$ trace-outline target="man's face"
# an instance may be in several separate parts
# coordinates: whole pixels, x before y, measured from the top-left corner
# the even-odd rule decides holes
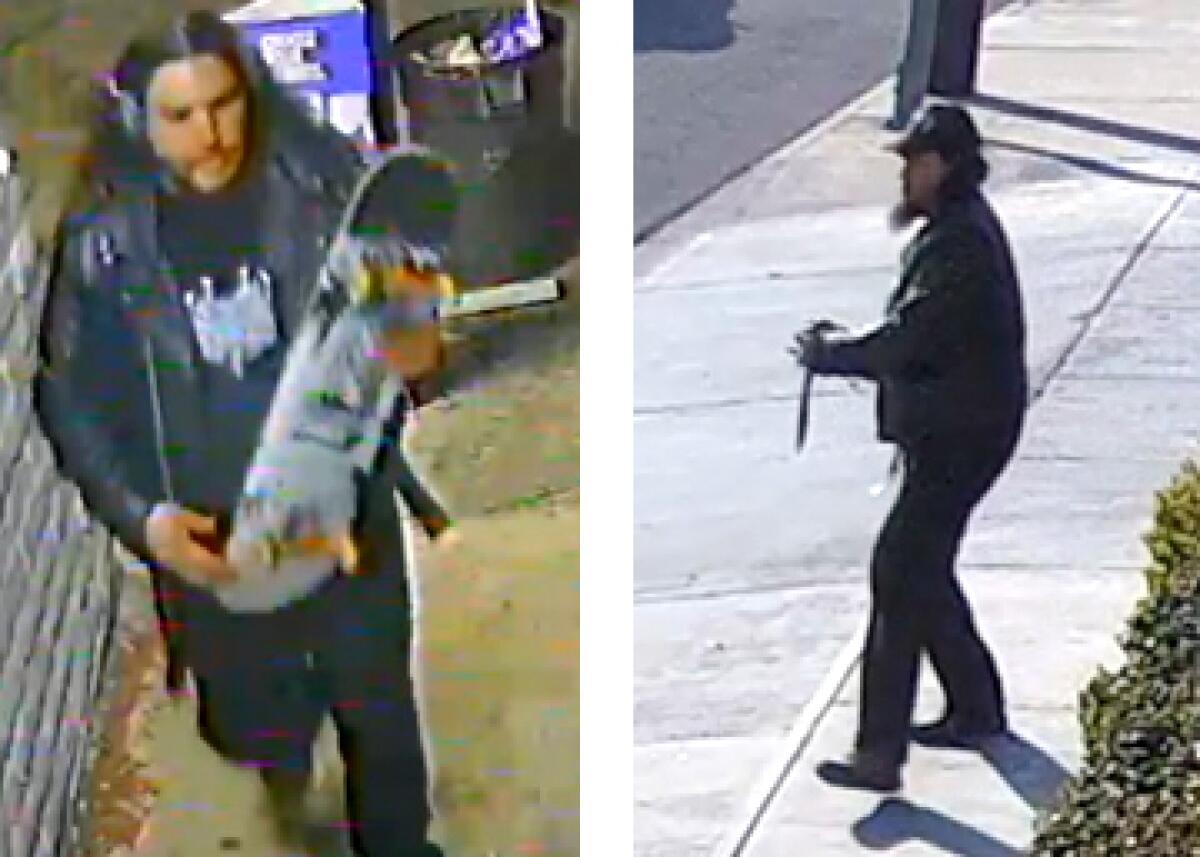
[[[163,64],[155,73],[147,90],[147,134],[154,150],[190,187],[202,192],[213,192],[225,187],[237,174],[246,156],[248,119],[248,95],[241,79],[225,60],[215,55],[202,55]]]
[[[921,152],[905,156],[902,174],[903,192],[903,204],[911,211],[921,214],[931,213],[935,205],[939,188],[948,170],[945,160],[936,152]]]

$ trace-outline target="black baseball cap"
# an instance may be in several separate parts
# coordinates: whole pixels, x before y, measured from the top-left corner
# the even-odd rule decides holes
[[[903,156],[908,156],[928,152],[936,152],[948,161],[955,161],[977,154],[982,143],[977,127],[967,111],[958,105],[948,104],[932,104],[917,115],[902,138],[887,148]]]

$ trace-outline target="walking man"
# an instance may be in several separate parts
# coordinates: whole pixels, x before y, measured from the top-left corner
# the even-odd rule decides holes
[[[920,115],[894,150],[903,157],[903,197],[892,213],[896,228],[923,219],[923,226],[905,252],[903,272],[882,323],[863,335],[838,338],[817,331],[797,334],[799,359],[815,373],[869,379],[878,383],[879,438],[896,445],[903,460],[903,483],[875,546],[870,568],[871,614],[862,665],[862,690],[856,743],[848,761],[822,763],[817,774],[830,785],[880,791],[898,789],[910,738],[936,746],[973,746],[1008,729],[1001,682],[991,654],[979,634],[955,573],[956,554],[970,515],[1011,459],[1021,431],[1027,400],[1024,318],[1019,284],[1005,233],[979,188],[988,173],[976,127],[965,109],[937,104]],[[944,691],[947,706],[941,720],[914,730],[911,726],[921,654],[929,657]]]
[[[397,466],[386,465],[362,485],[357,533],[365,563],[361,575],[336,575],[311,594],[270,613],[235,612],[213,595],[237,573],[225,559],[216,521],[234,509],[291,341],[303,321],[334,231],[361,170],[356,151],[334,131],[309,122],[227,23],[209,13],[192,13],[130,46],[117,65],[113,84],[122,106],[118,134],[91,160],[93,176],[105,179],[90,210],[65,222],[42,331],[45,369],[36,387],[38,412],[65,475],[77,483],[90,510],[154,573],[176,690],[186,669],[195,680],[201,734],[226,758],[261,769],[283,841],[299,845],[302,798],[310,773],[312,743],[326,713],[333,716],[346,769],[347,810],[354,850],[361,857],[431,857],[441,852],[426,839],[430,818],[425,760],[410,674],[411,619],[403,534],[394,500]],[[410,490],[406,496],[433,535],[447,524],[433,499]],[[387,454],[402,463],[403,451],[394,444]]]

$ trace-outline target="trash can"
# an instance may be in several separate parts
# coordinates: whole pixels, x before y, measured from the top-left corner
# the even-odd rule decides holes
[[[541,46],[517,58],[464,66],[430,58],[445,55],[448,44],[476,48],[500,27],[523,12],[516,8],[465,10],[432,19],[407,30],[394,40],[393,60],[408,117],[408,137],[441,153],[456,165],[462,194],[453,246],[454,273],[465,288],[470,289],[526,280],[545,275],[578,251],[578,138],[566,129],[562,107],[564,22],[560,16],[540,10]]]
[[[974,94],[980,37],[984,8],[984,0],[943,0],[938,5],[937,34],[928,90],[930,94],[950,98],[965,98]]]

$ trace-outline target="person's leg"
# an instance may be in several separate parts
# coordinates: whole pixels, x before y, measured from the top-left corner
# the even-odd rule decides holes
[[[428,775],[410,667],[410,621],[406,604],[373,601],[364,586],[361,598],[342,599],[339,614],[332,618],[329,641],[319,654],[319,668],[331,693],[331,706],[346,774],[346,797],[352,844],[359,857],[421,857],[440,853],[426,840],[431,816],[428,794]]]
[[[966,733],[984,734],[1003,730],[1006,726],[1005,704],[1001,679],[992,654],[977,629],[971,608],[957,580],[951,575],[949,583],[931,606],[931,615],[936,619],[929,624],[926,642],[929,659],[942,687],[946,702],[944,718],[954,721],[956,728]]]
[[[257,669],[239,669],[215,675],[196,674],[199,732],[212,749],[233,764],[258,769],[264,786],[267,812],[272,820],[279,843],[289,847],[303,847],[306,833],[305,801],[311,770],[311,749],[320,720],[319,702],[306,686],[310,678],[303,665],[278,663]]]
[[[260,769],[280,769],[306,773],[310,765],[311,747],[320,723],[320,704],[309,687],[310,676],[301,657],[274,656],[255,657],[255,663],[248,666],[235,666],[217,673],[196,673],[198,726],[201,735],[216,752],[237,764]]]
[[[312,663],[296,610],[287,609],[268,614],[237,614],[226,610],[211,597],[189,600],[186,631],[188,662],[196,681],[198,725],[201,734],[218,753],[235,762],[256,767],[305,767],[309,752],[322,718],[322,702],[313,682]]]
[[[197,694],[197,730],[213,750],[234,764],[259,769],[265,789],[266,809],[275,824],[279,844],[303,848],[306,825],[304,809],[311,764],[311,748],[323,714],[323,701],[292,610],[264,616],[239,616],[225,612],[213,603],[204,603],[190,614],[189,650]]]
[[[827,761],[817,768],[817,775],[829,785],[889,792],[900,786],[900,770],[907,758],[909,720],[916,695],[920,649],[919,616],[911,589],[913,576],[921,574],[922,559],[919,555],[922,522],[928,519],[923,487],[919,482],[911,460],[906,460],[904,482],[875,543],[871,563],[871,615],[861,663],[861,689],[854,751],[848,763]]]
[[[872,626],[863,660],[863,686],[858,748],[874,757],[902,763],[906,759],[910,722],[917,692],[920,654],[928,650],[940,675],[949,680],[948,691],[955,705],[971,710],[997,701],[999,680],[990,655],[975,628],[972,615],[955,577],[954,564],[969,515],[998,472],[994,462],[940,444],[910,452],[906,464],[905,482],[880,536],[872,562]]]
[[[871,561],[871,586],[872,614],[861,666],[861,694],[855,752],[880,763],[898,766],[906,762],[908,719],[914,702],[917,684],[920,651],[919,626],[911,589],[914,576],[921,574],[922,521],[927,518],[922,488],[917,482],[911,465],[906,465],[905,481],[876,542]]]
[[[931,664],[941,684],[947,700],[942,723],[952,723],[965,734],[985,734],[1003,731],[1006,726],[1005,706],[1001,679],[992,654],[979,632],[970,606],[958,580],[955,568],[957,548],[972,513],[1003,470],[1011,456],[1013,443],[1005,442],[970,450],[940,463],[938,479],[946,488],[947,517],[954,517],[961,521],[954,551],[947,558],[945,566],[929,593],[930,600],[924,642]]]

